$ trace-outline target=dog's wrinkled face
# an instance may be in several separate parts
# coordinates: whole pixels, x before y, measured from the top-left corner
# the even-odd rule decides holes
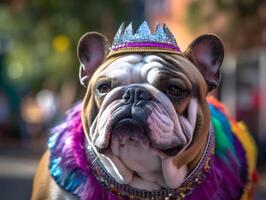
[[[103,150],[109,147],[117,154],[130,146],[150,146],[163,152],[167,155],[174,155],[191,142],[196,120],[197,106],[196,100],[192,101],[188,109],[190,110],[190,123],[185,116],[178,116],[187,108],[191,96],[192,86],[192,81],[174,66],[168,63],[159,56],[149,55],[132,54],[124,56],[110,64],[107,68],[100,73],[94,86],[94,92],[99,109],[99,113],[90,131],[92,135],[92,141],[97,149]]]
[[[155,53],[139,53],[125,54],[109,60],[96,70],[91,68],[90,63],[91,57],[85,57],[91,53],[83,42],[89,39],[85,37],[80,42],[79,57],[82,64],[81,75],[81,81],[88,80],[88,69],[95,72],[89,82],[87,94],[84,103],[83,123],[88,135],[88,140],[102,163],[111,176],[119,183],[126,184],[136,188],[152,191],[163,187],[176,188],[182,183],[189,170],[189,164],[198,159],[202,152],[206,141],[209,124],[209,115],[205,97],[210,89],[218,84],[220,77],[219,71],[220,63],[218,68],[205,76],[202,72],[208,61],[196,58],[203,51],[201,46],[199,52],[193,52],[194,48],[193,43],[190,49],[183,55],[170,55]],[[103,52],[104,51],[103,38],[100,43],[94,45]],[[195,66],[191,61],[200,62],[201,68]],[[104,56],[99,56],[102,60]],[[182,163],[182,159],[187,160]]]

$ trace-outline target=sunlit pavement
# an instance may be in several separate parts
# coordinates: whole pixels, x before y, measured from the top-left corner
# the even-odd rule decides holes
[[[28,200],[30,199],[32,183],[32,179],[35,172],[35,169],[37,165],[37,160],[27,159],[12,157],[8,157],[0,156],[0,199],[11,200]]]
[[[0,199],[7,200],[29,200],[31,195],[32,181],[39,159],[45,147],[45,141],[39,141],[35,143],[31,143],[26,141],[22,142],[10,141],[1,141],[0,144]]]
[[[32,147],[21,145],[23,146],[13,146],[9,149],[0,147],[0,199],[7,200],[29,200],[31,195],[32,181],[39,159],[43,150],[36,146]],[[254,200],[266,200],[266,174],[260,177],[260,181],[257,187],[257,191]]]

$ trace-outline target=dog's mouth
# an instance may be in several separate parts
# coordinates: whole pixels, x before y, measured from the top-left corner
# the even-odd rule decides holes
[[[120,118],[112,122],[112,125],[110,131],[110,138],[109,136],[108,146],[105,148],[98,148],[96,145],[96,148],[99,153],[103,153],[110,148],[110,144],[112,139],[117,139],[120,143],[121,147],[122,146],[128,145],[126,141],[128,141],[132,143],[136,143],[136,145],[144,144],[148,144],[160,154],[162,155],[162,157],[168,156],[169,157],[177,155],[178,153],[182,148],[182,146],[178,145],[171,147],[167,148],[166,146],[160,146],[153,141],[153,140],[149,138],[149,130],[150,132],[148,125],[139,120],[129,117],[125,117],[127,118]]]
[[[111,131],[112,137],[118,137],[122,139],[123,137],[134,138],[141,140],[147,135],[147,128],[145,124],[135,119],[131,118],[126,118],[124,119],[118,120],[114,125]]]

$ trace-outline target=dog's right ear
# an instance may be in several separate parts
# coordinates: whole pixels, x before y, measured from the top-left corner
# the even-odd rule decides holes
[[[103,62],[109,50],[109,43],[106,37],[96,32],[88,32],[81,37],[78,44],[77,51],[78,58],[80,62],[80,69],[79,74],[80,82],[83,86],[87,87],[88,82],[92,75],[96,70]]]
[[[185,56],[191,61],[192,61],[199,70],[203,76],[208,86],[209,90],[210,91],[218,87],[219,84],[221,79],[221,71],[220,69],[223,61],[224,55],[224,47],[222,41],[216,35],[212,34],[205,34],[200,36],[192,42],[184,53]]]

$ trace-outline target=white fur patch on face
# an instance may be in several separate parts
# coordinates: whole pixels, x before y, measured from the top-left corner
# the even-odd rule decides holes
[[[150,55],[131,54],[118,59],[105,68],[99,75],[105,77],[116,80],[119,84],[119,86],[110,91],[105,97],[102,103],[98,114],[91,127],[92,139],[92,144],[98,148],[108,148],[107,152],[101,154],[95,149],[98,157],[110,175],[119,183],[124,184],[128,184],[133,187],[150,191],[159,189],[163,187],[176,188],[182,183],[187,175],[187,166],[182,166],[178,169],[173,163],[174,157],[168,157],[160,151],[178,147],[182,147],[179,153],[185,150],[191,143],[196,125],[198,106],[197,99],[193,98],[189,102],[186,115],[178,115],[172,103],[169,98],[152,84],[157,80],[163,68],[167,68],[167,66],[163,66],[161,61],[165,61],[160,56]],[[152,100],[149,101],[147,105],[152,112],[147,119],[147,124],[150,130],[145,137],[138,138],[126,137],[127,133],[123,134],[123,138],[116,137],[112,137],[112,121],[116,116],[119,111],[124,106],[119,95],[123,89],[129,86],[144,87],[152,96]]]
[[[112,63],[104,70],[100,73],[100,76],[109,77],[109,78],[118,80],[121,84],[130,84],[143,81],[142,80],[141,76],[141,72],[140,74],[142,68],[145,63],[143,61],[143,56],[142,56],[138,54],[133,54],[121,58],[117,60]]]

